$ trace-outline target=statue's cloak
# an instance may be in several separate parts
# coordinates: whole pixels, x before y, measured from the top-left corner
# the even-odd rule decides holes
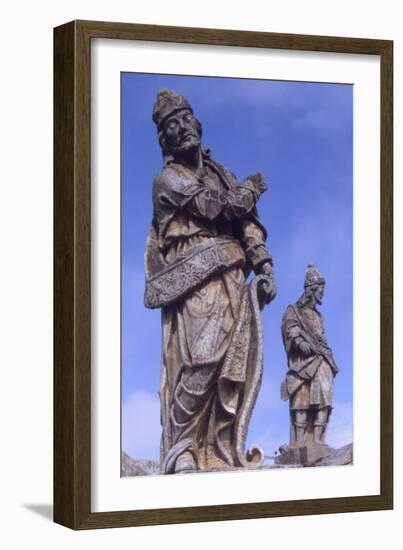
[[[236,226],[233,236],[191,237],[181,242],[181,250],[172,261],[166,261],[161,233],[175,218],[168,212],[156,213],[148,235],[145,256],[146,283],[145,300],[146,307],[160,307],[162,311],[162,335],[161,382],[160,388],[162,436],[161,443],[161,473],[174,473],[176,459],[187,450],[193,455],[199,469],[209,469],[239,466],[260,466],[263,461],[263,451],[256,447],[245,453],[245,443],[249,421],[260,387],[263,369],[263,335],[257,287],[269,280],[262,274],[246,286],[245,279],[251,267],[238,238]],[[208,161],[209,166],[218,173],[221,180],[228,189],[237,185],[235,178],[218,163]],[[254,211],[251,216],[266,238],[267,234]]]

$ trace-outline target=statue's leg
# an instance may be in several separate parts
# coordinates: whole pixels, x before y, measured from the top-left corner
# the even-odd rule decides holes
[[[175,444],[185,439],[189,438],[193,440],[195,448],[199,447],[200,442],[203,438],[205,428],[210,413],[212,398],[214,393],[216,373],[216,369],[210,366],[206,367],[194,368],[185,368],[180,377],[175,388],[171,408],[170,420]],[[175,465],[175,472],[180,472],[197,470],[200,466],[195,459],[194,453],[186,450],[177,457]]]
[[[187,451],[178,457],[175,463],[175,473],[194,471],[197,470],[197,465],[195,460],[191,452]]]
[[[325,407],[320,409],[316,412],[316,416],[314,422],[314,439],[315,443],[323,445],[324,443],[324,436],[329,418],[330,407]]]
[[[294,421],[296,440],[296,445],[299,447],[304,446],[305,433],[307,426],[308,414],[308,410],[294,410]]]

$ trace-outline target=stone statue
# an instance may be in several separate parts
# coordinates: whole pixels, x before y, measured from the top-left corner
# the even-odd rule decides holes
[[[266,186],[261,173],[251,174],[240,186],[231,172],[211,158],[211,152],[201,147],[202,128],[187,100],[173,91],[162,89],[158,94],[153,111],[164,162],[162,170],[156,175],[153,184],[153,217],[146,245],[145,260],[146,281],[145,306],[151,308],[162,308],[162,348],[160,393],[162,434],[161,441],[161,474],[240,467],[258,467],[263,461],[263,451],[256,446],[246,452],[244,447],[249,421],[261,382],[263,364],[262,345],[261,309],[275,297],[276,292],[272,269],[272,259],[265,246],[267,233],[257,214],[256,205]],[[257,276],[246,286],[245,280],[252,268]]]
[[[281,387],[281,398],[290,402],[290,445],[291,449],[307,447],[309,456],[304,459],[309,462],[315,457],[323,456],[323,452],[325,445],[325,435],[332,409],[334,377],[338,371],[331,350],[326,341],[322,316],[315,306],[322,304],[324,292],[325,280],[316,268],[312,265],[308,265],[304,283],[304,292],[296,304],[288,306],[282,321],[282,335],[288,361],[288,370],[286,378]]]

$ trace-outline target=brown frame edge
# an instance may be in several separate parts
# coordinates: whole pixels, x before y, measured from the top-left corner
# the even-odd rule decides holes
[[[54,29],[54,339],[54,521],[73,529],[105,528],[176,523],[258,518],[393,509],[393,42],[384,40],[283,34],[242,31],[83,21],[73,21]],[[381,59],[381,357],[382,365],[381,388],[381,495],[275,502],[95,513],[91,513],[91,424],[90,359],[91,355],[90,236],[91,205],[90,192],[90,51],[92,38],[112,38],[298,50],[380,55]]]

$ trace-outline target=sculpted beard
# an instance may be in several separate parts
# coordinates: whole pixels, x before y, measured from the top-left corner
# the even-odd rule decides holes
[[[202,134],[202,126],[196,119],[192,130],[184,128],[177,143],[168,143],[166,133],[164,129],[161,130],[159,136],[159,142],[164,154],[177,155],[185,154],[200,147]]]
[[[177,145],[173,145],[169,147],[169,152],[172,154],[182,154],[195,149],[200,146],[200,139],[197,134],[193,133],[186,132],[182,137],[180,141]]]

